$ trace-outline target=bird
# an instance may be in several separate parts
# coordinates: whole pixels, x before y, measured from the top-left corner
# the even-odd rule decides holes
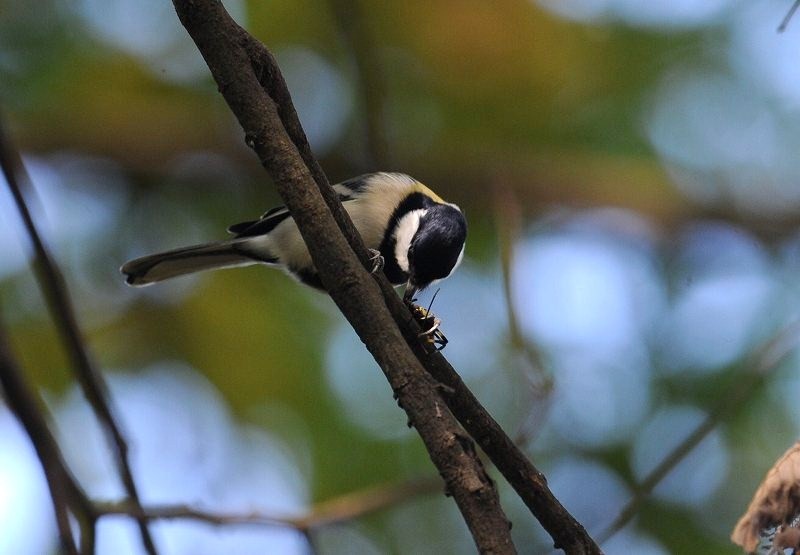
[[[405,284],[404,301],[413,302],[415,295],[429,286],[450,276],[463,260],[468,225],[463,213],[457,205],[447,202],[422,183],[403,173],[380,172],[361,175],[334,185],[334,189],[375,260],[373,271],[382,268],[388,280],[396,287]],[[234,236],[226,240],[179,248],[134,259],[124,264],[120,269],[129,285],[139,287],[199,271],[259,264],[281,268],[305,285],[321,290],[325,289],[295,222],[286,206],[278,206],[264,213],[259,219],[235,224],[227,229]]]

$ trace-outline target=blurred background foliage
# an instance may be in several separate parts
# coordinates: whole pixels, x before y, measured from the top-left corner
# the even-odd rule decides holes
[[[451,342],[444,352],[509,433],[524,432],[532,459],[544,469],[556,494],[593,534],[604,530],[635,492],[639,481],[710,412],[728,400],[728,390],[753,369],[752,351],[797,319],[800,203],[800,20],[776,33],[790,0],[683,0],[663,3],[628,0],[447,0],[370,3],[357,0],[225,1],[235,18],[276,53],[313,147],[332,181],[384,168],[410,173],[465,209],[470,225],[466,262],[443,286],[434,307]],[[224,236],[226,225],[254,217],[280,201],[167,0],[7,1],[0,3],[0,106],[35,182],[34,214],[66,275],[90,349],[107,375],[132,446],[134,468],[145,502],[188,503],[218,511],[302,514],[315,502],[378,484],[429,475],[433,468],[376,366],[326,296],[302,289],[281,273],[258,267],[207,274],[136,290],[125,287],[117,268],[129,257]],[[727,537],[767,468],[797,438],[800,359],[791,352],[658,487],[629,525],[603,546],[608,553],[737,553]],[[4,186],[0,190],[0,298],[19,358],[48,399],[71,464],[90,493],[102,499],[122,495],[99,432],[73,383],[65,356],[31,275],[28,244]],[[356,521],[324,529],[314,536],[320,553],[463,553],[473,547],[451,500],[437,495],[422,497]],[[50,503],[33,451],[6,408],[0,412],[0,553],[53,553],[56,543]],[[292,531],[171,521],[154,527],[165,553],[304,553],[306,540]],[[521,552],[548,552],[548,539],[500,478],[499,483]],[[102,520],[101,553],[140,553],[134,528],[123,519]],[[518,328],[509,327],[498,238],[510,236],[514,255],[506,269]],[[541,399],[515,333],[553,379],[552,391]]]

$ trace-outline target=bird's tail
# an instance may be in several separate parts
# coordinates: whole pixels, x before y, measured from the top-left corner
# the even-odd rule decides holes
[[[125,275],[128,284],[134,286],[143,286],[175,277],[204,270],[248,265],[268,261],[255,258],[240,249],[242,239],[233,239],[228,241],[204,244],[177,249],[138,258],[125,263],[120,270]]]

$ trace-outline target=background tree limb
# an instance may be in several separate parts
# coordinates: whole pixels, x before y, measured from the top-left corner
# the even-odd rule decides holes
[[[53,503],[61,546],[65,553],[77,555],[78,549],[70,524],[70,512],[71,498],[74,491],[70,491],[70,484],[75,484],[68,470],[55,440],[41,412],[40,402],[23,378],[19,366],[11,353],[9,342],[4,329],[0,325],[0,383],[7,403],[22,425],[31,439],[42,466]]]
[[[112,409],[107,386],[101,373],[97,371],[86,349],[64,279],[43,241],[36,227],[23,195],[23,184],[29,184],[30,180],[19,155],[6,133],[2,120],[0,120],[0,165],[34,249],[36,276],[54,321],[66,348],[76,378],[109,440],[123,486],[132,504],[141,508],[138,492],[129,463],[128,446],[116,420]],[[138,519],[138,526],[143,545],[148,555],[157,555],[157,551],[145,519]]]

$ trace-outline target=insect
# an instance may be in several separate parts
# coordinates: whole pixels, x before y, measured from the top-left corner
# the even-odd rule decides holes
[[[435,351],[441,351],[449,342],[447,338],[440,329],[441,320],[431,312],[431,307],[438,293],[438,289],[432,299],[427,309],[419,305],[415,304],[415,298],[406,302],[414,320],[416,320],[423,330],[419,335],[420,338],[424,338],[425,345]]]

